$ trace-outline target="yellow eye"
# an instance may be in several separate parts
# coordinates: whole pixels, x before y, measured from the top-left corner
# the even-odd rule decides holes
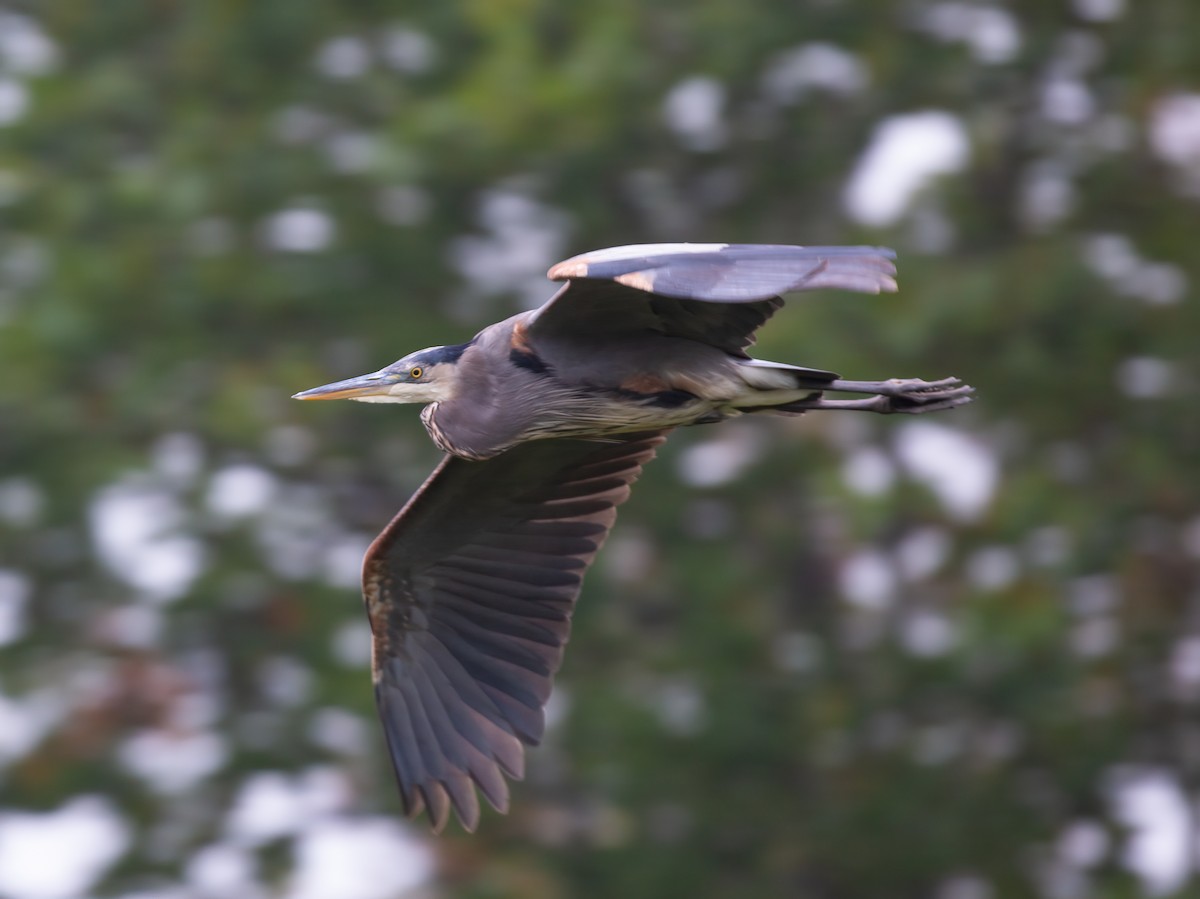
[[[410,369],[409,375],[411,379],[416,380],[421,378],[423,374],[423,369],[418,366]]]

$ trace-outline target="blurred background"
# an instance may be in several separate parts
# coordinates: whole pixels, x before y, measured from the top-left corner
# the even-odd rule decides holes
[[[1199,896],[1200,784],[1200,260],[1200,6],[1191,0],[930,0],[313,2],[275,0],[43,3],[0,3],[0,897],[7,899],[395,899],[399,897],[766,896],[969,899]],[[830,292],[797,297],[761,334],[759,355],[865,378],[958,375],[980,389],[976,405],[923,420],[833,414],[740,422],[676,435],[645,474],[585,588],[543,747],[532,752],[508,818],[488,813],[475,836],[403,822],[374,711],[357,574],[363,549],[437,461],[413,408],[291,402],[292,392],[379,367],[418,347],[467,340],[479,327],[549,297],[548,264],[609,244],[681,241],[889,244],[900,252],[901,294],[876,298]]]

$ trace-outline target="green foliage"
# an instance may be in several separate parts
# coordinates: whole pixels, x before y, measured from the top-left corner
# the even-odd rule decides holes
[[[886,243],[901,251],[898,297],[814,296],[795,301],[763,331],[760,355],[869,377],[958,375],[979,388],[978,404],[930,423],[973,439],[996,464],[997,482],[978,509],[956,513],[907,459],[911,423],[820,418],[751,422],[678,435],[645,474],[583,596],[560,685],[562,719],[530,758],[510,815],[430,841],[443,894],[476,897],[799,895],[809,897],[1135,896],[1150,888],[1127,870],[1121,784],[1159,775],[1197,802],[1200,498],[1195,227],[1200,156],[1170,157],[1152,131],[1165,103],[1200,80],[1200,6],[1177,0],[1089,16],[1110,4],[741,3],[332,3],[273,0],[148,4],[31,4],[21,21],[53,42],[50,62],[24,65],[0,40],[0,71],[29,103],[0,129],[0,582],[0,712],[50,696],[45,731],[20,748],[0,736],[0,811],[53,809],[81,794],[106,796],[131,831],[126,852],[93,892],[118,897],[189,881],[198,851],[229,842],[231,810],[254,773],[335,771],[345,784],[344,816],[400,815],[374,722],[354,574],[359,552],[435,463],[415,415],[401,409],[291,404],[292,392],[383,365],[420,346],[453,342],[551,291],[539,270],[585,248],[657,240]],[[971,143],[962,171],[925,185],[896,223],[873,230],[846,217],[840,193],[882,118],[928,108],[957,115]],[[147,734],[219,744],[217,763],[176,788],[157,785],[129,748]],[[798,89],[770,86],[792,50],[818,41],[848,53],[864,75]],[[274,896],[296,871],[291,833],[248,846],[255,877]],[[672,127],[668,107],[691,79],[718,98],[710,131]],[[730,478],[695,484],[692,451],[713,440],[745,458]],[[1081,827],[1101,841],[1094,858],[1063,849]],[[144,523],[104,516],[114,497],[134,502]],[[1192,895],[1194,871],[1166,882],[1159,895]],[[365,737],[334,739],[329,720],[358,722]],[[972,21],[959,41],[921,22]],[[875,487],[852,475],[858,462],[884,469]]]

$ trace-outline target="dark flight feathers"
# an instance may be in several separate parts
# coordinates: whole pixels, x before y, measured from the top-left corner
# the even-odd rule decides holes
[[[572,611],[585,572],[615,521],[615,508],[629,496],[629,486],[666,436],[661,431],[607,441],[562,439],[531,441],[484,463],[447,457],[370,548],[364,566],[364,591],[373,633],[376,695],[406,812],[413,817],[428,808],[435,830],[443,828],[452,808],[469,831],[476,827],[481,811],[474,787],[500,812],[508,808],[506,776],[523,776],[523,744],[538,744],[544,729],[543,710],[568,637]]]

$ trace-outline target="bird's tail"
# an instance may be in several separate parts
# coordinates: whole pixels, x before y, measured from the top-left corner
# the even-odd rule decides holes
[[[763,390],[819,389],[840,377],[837,373],[764,360],[746,359],[738,361],[738,373],[748,386]]]
[[[838,379],[839,375],[833,372],[756,359],[738,360],[738,374],[747,389],[731,405],[739,411],[790,411],[787,406],[823,390],[832,382]]]

